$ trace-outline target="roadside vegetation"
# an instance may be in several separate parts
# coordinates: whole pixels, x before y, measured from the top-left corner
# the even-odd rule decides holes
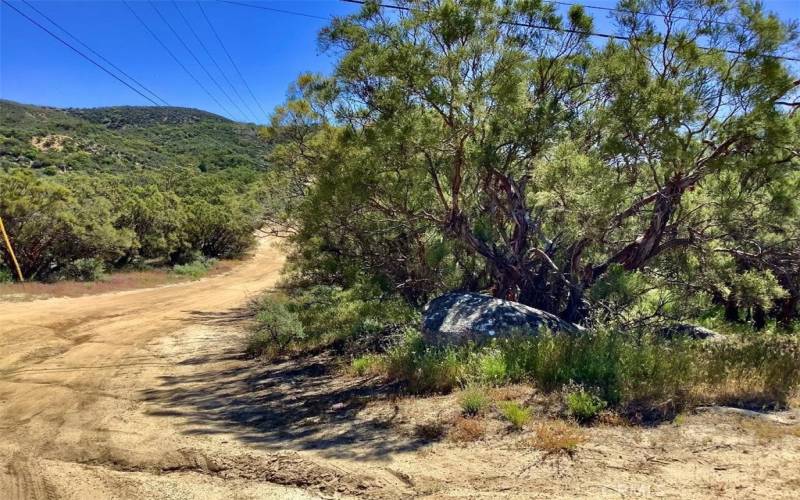
[[[773,409],[787,405],[800,387],[800,113],[794,112],[800,83],[795,68],[765,54],[783,54],[798,41],[797,26],[785,24],[756,4],[727,2],[679,4],[655,0],[625,3],[626,12],[615,14],[618,32],[630,39],[599,44],[585,34],[593,30],[593,19],[577,6],[561,17],[550,4],[534,2],[418,2],[387,17],[376,3],[367,3],[359,14],[336,20],[319,38],[340,57],[332,75],[301,75],[265,135],[272,143],[267,219],[275,232],[289,237],[291,252],[280,303],[293,329],[271,334],[269,356],[334,350],[350,374],[396,382],[405,393],[428,394],[525,382],[558,399],[563,417],[589,424],[608,411],[642,420],[671,418],[685,409],[710,403]],[[476,345],[435,347],[425,344],[418,329],[422,305],[450,290],[477,291],[529,305],[586,328],[577,335],[519,331]],[[463,397],[459,436],[480,436],[481,397],[469,392]],[[539,441],[544,448],[572,449],[582,438],[570,428],[541,427]],[[721,334],[715,342],[664,333],[679,325],[703,325]],[[648,19],[629,11],[664,11],[671,28],[664,40]],[[499,409],[512,427],[526,426],[527,410],[520,402]],[[528,25],[553,27],[547,33]]]
[[[0,105],[0,211],[26,280],[51,282],[61,280],[92,281],[119,269],[138,270],[153,267],[171,267],[176,274],[198,278],[207,271],[214,258],[234,258],[242,255],[254,244],[254,232],[260,227],[263,210],[263,169],[255,163],[264,147],[253,130],[204,112],[183,109],[107,108],[92,110],[59,110],[20,105],[4,101]],[[0,245],[0,281],[14,277],[5,245]]]

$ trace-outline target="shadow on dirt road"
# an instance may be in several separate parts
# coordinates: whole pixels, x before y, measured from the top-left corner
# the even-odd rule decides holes
[[[369,401],[390,399],[395,392],[391,385],[344,378],[331,371],[332,360],[326,355],[280,362],[274,364],[243,358],[241,343],[234,340],[224,347],[180,360],[177,365],[192,365],[191,373],[160,376],[160,386],[143,391],[142,397],[151,404],[150,416],[180,416],[188,423],[183,432],[190,434],[234,434],[239,441],[267,450],[314,450],[322,456],[333,458],[384,460],[392,453],[417,449],[427,442],[400,436],[387,430],[397,415],[363,416],[362,411]],[[239,326],[246,317],[246,311],[240,308],[221,313],[192,312],[189,322],[218,327]]]

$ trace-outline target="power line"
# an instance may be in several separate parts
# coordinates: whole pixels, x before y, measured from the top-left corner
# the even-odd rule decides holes
[[[4,3],[33,24],[50,35],[52,37],[59,41],[103,71],[117,80],[121,83],[152,103],[156,106],[160,104],[149,97],[109,70],[81,51],[42,25],[14,6],[11,2],[5,1]]]
[[[741,24],[732,22],[715,20],[707,20],[695,18],[673,15],[668,16],[664,14],[645,11],[636,11],[625,9],[616,8],[582,4],[578,3],[561,1],[547,0],[548,3],[566,6],[578,6],[590,9],[629,14],[640,15],[651,17],[657,17],[664,18],[669,17],[672,19],[687,21],[698,23],[708,23],[733,26],[744,26]]]
[[[167,26],[176,38],[206,74],[209,78],[227,99],[232,102],[230,98],[224,90],[210,73],[175,29],[162,13],[154,2],[150,0],[148,2],[160,18]],[[221,106],[229,116],[233,116],[222,104]]]
[[[286,14],[300,16],[314,19],[318,19],[328,21],[332,18],[326,17],[300,12],[274,8],[264,6],[229,0],[218,0],[219,2],[224,3],[259,9],[269,11]]]
[[[247,90],[250,96],[259,108],[265,117],[269,117],[263,108],[260,103],[256,98],[251,88],[244,77],[222,40],[202,6],[201,2],[197,1],[196,2],[202,14],[221,47],[222,47],[229,61],[234,68]]]
[[[164,105],[169,106],[170,104],[150,89],[103,56],[94,50],[71,33],[66,29],[26,0],[22,0],[22,2],[34,11],[47,20],[84,48],[126,77],[152,96],[163,103]]]
[[[187,74],[220,108],[224,110],[230,117],[230,113],[221,104],[180,60],[135,11],[130,5],[127,0],[122,0],[123,2],[135,17],[145,29]]]
[[[562,32],[622,41],[633,42],[638,38],[627,36],[615,35],[604,33],[587,31],[568,28],[555,28],[550,26],[533,24],[529,23],[513,22],[509,21],[500,23],[511,26],[526,27],[551,31]],[[800,58],[767,54],[750,54],[746,52],[733,50],[701,46],[697,47],[702,50],[713,51],[714,50],[733,55],[756,55],[764,57],[770,57],[775,59],[800,62]],[[384,8],[410,12],[423,12],[425,11],[404,6],[389,4],[377,3],[378,6]],[[343,2],[362,5],[366,3],[364,0],[342,0]]]
[[[173,0],[173,5],[178,12],[182,19],[206,54],[216,67],[224,79],[242,103],[248,110],[253,118],[255,117],[252,111],[242,99],[235,87],[232,84],[225,73],[215,59],[202,40],[198,35],[187,18],[183,13],[176,2]],[[229,98],[232,103],[242,115],[246,117],[246,115],[238,105],[236,102]]]

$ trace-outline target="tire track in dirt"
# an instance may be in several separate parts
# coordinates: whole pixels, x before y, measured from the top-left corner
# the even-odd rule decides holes
[[[243,307],[251,295],[274,285],[284,260],[281,251],[269,241],[262,239],[254,256],[228,273],[189,283],[91,296],[49,299],[26,303],[0,303],[0,496],[3,500],[101,497],[136,498],[158,496],[181,498],[227,498],[241,495],[257,498],[307,498],[298,487],[327,495],[352,495],[375,488],[369,480],[300,457],[264,455],[240,443],[221,450],[206,437],[182,433],[183,418],[159,414],[140,395],[150,387],[160,385],[166,373],[175,368],[177,360],[200,348],[214,348],[218,331],[204,331],[203,346],[174,344],[181,350],[166,356],[157,348],[159,339],[191,332],[200,317]],[[189,363],[182,370],[196,369]]]

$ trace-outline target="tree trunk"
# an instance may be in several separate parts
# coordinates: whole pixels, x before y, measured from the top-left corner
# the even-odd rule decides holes
[[[741,321],[739,314],[739,309],[736,303],[731,299],[726,299],[724,306],[724,314],[725,320],[729,322],[740,323]]]
[[[764,308],[757,305],[754,309],[753,314],[754,328],[757,330],[763,330],[766,325],[766,312]]]

